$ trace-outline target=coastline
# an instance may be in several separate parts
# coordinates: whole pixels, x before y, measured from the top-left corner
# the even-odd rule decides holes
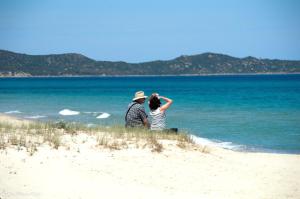
[[[300,75],[300,73],[284,73],[278,72],[280,73],[223,73],[213,74],[215,73],[209,74],[189,74],[169,75],[69,75],[49,76],[0,76],[0,78],[78,78],[83,77],[81,78],[92,77],[102,78],[111,77],[187,77],[192,76],[190,77],[213,76],[247,76],[266,75]]]
[[[25,148],[12,146],[0,150],[0,197],[8,199],[29,198],[96,198],[102,197],[115,198],[127,197],[134,198],[226,198],[230,199],[251,198],[279,199],[288,198],[300,198],[300,155],[260,153],[237,152],[216,147],[208,146],[205,151],[196,145],[184,148],[180,148],[170,140],[159,140],[165,150],[161,152],[154,152],[146,148],[105,149],[96,145],[97,137],[84,132],[71,135],[63,135],[63,145],[55,149],[45,143],[37,147],[37,151],[31,156]],[[16,125],[28,124],[28,121],[5,115],[0,114],[0,121]]]
[[[200,137],[197,135],[190,133],[188,133],[188,134],[195,144],[202,145],[204,145],[208,147],[224,149],[225,150],[236,152],[247,153],[256,153],[275,154],[279,154],[296,155],[300,155],[300,151],[285,151],[272,149],[258,148],[250,148],[245,145],[235,144],[227,141],[221,142],[223,141],[217,141],[211,140],[208,138]],[[39,122],[44,123],[45,121],[33,118],[27,117],[20,117],[18,116],[5,113],[0,113],[0,123],[2,122],[6,122],[6,123],[19,126],[24,125],[33,124],[37,122]],[[51,122],[50,120],[46,122]],[[56,121],[51,121],[54,122]]]

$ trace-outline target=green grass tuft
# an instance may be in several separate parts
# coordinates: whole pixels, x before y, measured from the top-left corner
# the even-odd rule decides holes
[[[54,122],[34,122],[27,124],[16,126],[6,123],[0,122],[0,149],[4,149],[10,145],[27,148],[27,150],[31,155],[36,151],[38,146],[43,143],[47,143],[57,150],[62,144],[62,136],[68,134],[72,136],[80,133],[84,133],[95,136],[98,144],[98,146],[112,150],[119,150],[135,146],[137,148],[141,148],[150,147],[152,152],[162,152],[164,148],[162,142],[159,140],[170,140],[177,141],[177,146],[181,148],[185,148],[189,145],[193,144],[191,137],[185,132],[174,133],[165,131],[152,131],[142,128],[126,128],[123,126],[109,126],[111,127],[99,126],[87,127],[86,125],[78,123],[70,123],[62,121],[56,123]]]

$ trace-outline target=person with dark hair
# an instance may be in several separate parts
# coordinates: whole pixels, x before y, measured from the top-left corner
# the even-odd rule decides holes
[[[148,116],[146,113],[143,105],[147,96],[145,96],[143,91],[139,91],[135,93],[135,96],[132,101],[128,106],[128,108],[125,117],[125,126],[128,127],[142,127],[149,128],[149,126],[150,126],[147,118]]]
[[[166,129],[166,113],[165,115],[166,110],[170,107],[173,102],[174,101],[166,97],[160,96],[156,93],[153,93],[149,99],[149,106],[150,110],[151,122],[150,129],[153,130],[168,130],[177,132],[177,129],[173,128],[174,129]],[[160,99],[163,99],[166,103],[162,105]]]

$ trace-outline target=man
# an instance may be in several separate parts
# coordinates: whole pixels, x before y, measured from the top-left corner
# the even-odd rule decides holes
[[[144,106],[143,105],[147,96],[145,96],[143,91],[139,91],[135,93],[135,96],[132,101],[128,106],[128,108],[125,117],[126,127],[142,127],[149,128],[149,126],[150,126],[147,118],[148,116],[145,112]]]

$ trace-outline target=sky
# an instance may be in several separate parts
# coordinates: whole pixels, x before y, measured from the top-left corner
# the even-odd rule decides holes
[[[300,1],[296,0],[167,0],[48,0],[0,0],[0,49],[35,55],[69,53],[79,53],[96,60],[138,62],[172,59],[181,55],[191,55],[209,52],[220,53],[238,57],[254,56],[260,58],[300,60]]]

